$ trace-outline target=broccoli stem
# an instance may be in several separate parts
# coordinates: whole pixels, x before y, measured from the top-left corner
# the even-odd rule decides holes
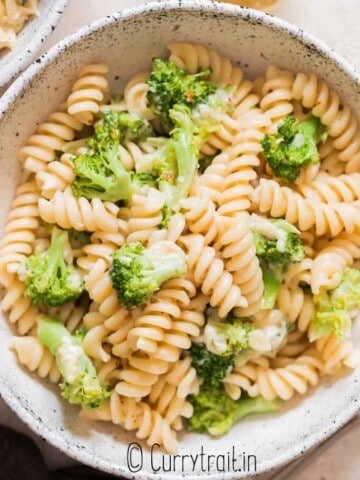
[[[198,150],[195,144],[194,138],[195,134],[194,129],[194,125],[190,117],[187,116],[181,108],[177,109],[176,105],[169,115],[177,126],[173,132],[174,144],[174,148],[177,160],[177,164],[178,174],[176,182],[176,188],[171,202],[168,206],[175,208],[181,199],[187,197],[191,185],[197,169],[198,161]]]
[[[48,348],[53,356],[57,356],[56,355],[60,346],[65,343],[70,343],[68,344],[76,343],[73,338],[70,332],[66,328],[63,324],[56,319],[51,317],[47,317],[46,319],[40,319],[37,330],[37,335],[41,343]]]
[[[47,317],[40,320],[38,326],[37,335],[40,342],[50,350],[51,354],[55,357],[58,368],[63,378],[63,383],[60,385],[62,396],[71,403],[83,405],[91,408],[95,408],[99,406],[109,397],[110,393],[100,383],[94,366],[81,345],[81,335],[73,337],[60,321],[53,317]]]
[[[54,227],[52,231],[51,241],[50,246],[48,252],[48,268],[44,274],[44,280],[46,283],[56,275],[59,269],[63,270],[65,266],[64,263],[64,251],[67,241],[67,233],[59,230],[58,228]],[[63,275],[61,271],[60,276]]]
[[[170,254],[162,256],[161,261],[156,261],[155,265],[155,272],[156,282],[160,285],[166,281],[170,278],[175,278],[184,274],[184,259],[178,254]]]
[[[321,124],[319,118],[312,115],[299,124],[298,128],[303,134],[314,137],[316,139]]]
[[[278,291],[281,283],[279,274],[268,268],[262,261],[261,266],[264,285],[264,292],[263,297],[262,304],[261,308],[265,310],[272,309],[274,308],[275,303]]]
[[[277,410],[281,407],[282,403],[280,399],[278,398],[270,401],[260,396],[252,398],[241,398],[237,401],[237,405],[234,422],[235,422],[248,415],[253,414],[263,414],[272,412]]]

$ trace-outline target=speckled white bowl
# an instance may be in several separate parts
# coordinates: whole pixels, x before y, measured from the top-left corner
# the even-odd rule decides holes
[[[19,174],[17,151],[34,129],[65,97],[78,69],[84,62],[103,61],[110,65],[110,82],[113,90],[119,90],[132,73],[150,67],[151,56],[165,54],[167,41],[186,40],[207,44],[228,55],[250,75],[260,74],[270,61],[288,69],[312,71],[326,79],[352,107],[355,113],[360,114],[360,81],[352,68],[331,50],[299,29],[284,22],[261,13],[224,4],[212,4],[208,2],[179,0],[142,6],[110,16],[83,29],[56,46],[28,69],[11,87],[0,102],[0,171],[1,225],[3,226]],[[185,433],[180,436],[180,454],[199,453],[202,444],[206,454],[227,454],[234,447],[236,452],[257,455],[257,472],[263,472],[293,459],[334,432],[357,412],[360,393],[360,369],[351,375],[340,379],[332,385],[323,385],[301,401],[294,404],[277,414],[248,418],[234,427],[229,434],[217,441],[204,436]],[[132,477],[127,464],[127,447],[134,438],[117,427],[102,423],[87,423],[78,419],[76,408],[61,401],[56,386],[50,386],[25,372],[17,364],[12,353],[7,350],[7,343],[12,333],[6,321],[0,320],[0,393],[13,410],[40,436],[77,460],[111,473]],[[158,468],[160,456],[155,456],[153,467],[148,451],[144,449],[142,470],[134,475],[139,478],[162,478],[167,479],[209,477],[199,467],[194,470],[187,459],[184,473],[178,465],[177,471],[155,474],[152,467]],[[217,472],[215,468],[209,473],[212,479],[244,478],[250,475],[245,472]],[[139,458],[135,451],[132,463],[138,463]]]
[[[4,49],[0,51],[0,88],[5,86],[25,69],[35,57],[36,53],[40,48],[45,39],[54,31],[69,0],[39,0],[38,6],[39,16],[31,19],[27,22],[22,30],[18,33],[16,45],[13,50]]]

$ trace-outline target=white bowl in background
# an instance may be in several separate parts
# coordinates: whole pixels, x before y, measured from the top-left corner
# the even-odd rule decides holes
[[[0,50],[0,88],[5,86],[18,75],[34,60],[36,53],[40,48],[45,39],[54,31],[69,0],[39,0],[38,5],[39,16],[31,18],[27,21],[23,28],[17,35],[17,39],[16,44],[13,50],[5,49]]]
[[[17,151],[48,113],[56,109],[67,94],[80,66],[88,62],[107,62],[110,67],[109,79],[113,91],[118,91],[133,73],[150,67],[152,55],[166,55],[166,42],[183,40],[203,43],[230,57],[251,76],[263,72],[269,62],[294,71],[311,71],[326,79],[352,107],[355,114],[360,115],[360,79],[351,67],[340,57],[319,41],[290,24],[262,13],[228,5],[195,0],[171,0],[141,6],[114,14],[82,29],[54,47],[18,79],[0,100],[0,169],[1,229],[3,227],[19,176]],[[360,396],[360,369],[348,376],[340,378],[334,383],[321,386],[299,402],[295,401],[279,413],[249,418],[239,423],[225,436],[217,440],[191,433],[185,433],[180,436],[180,454],[199,453],[202,444],[207,454],[227,454],[234,446],[237,452],[257,455],[257,469],[259,473],[276,467],[295,458],[336,431],[358,411],[358,400]],[[57,387],[48,384],[29,374],[19,367],[12,352],[8,351],[7,344],[13,332],[5,320],[0,321],[0,394],[23,421],[43,438],[77,460],[108,472],[128,477],[133,477],[127,466],[127,447],[136,437],[111,424],[82,421],[77,417],[78,409],[61,400]],[[190,479],[207,478],[208,474],[193,470],[189,464],[184,474],[180,471],[157,474],[153,472],[149,452],[144,447],[143,468],[135,477],[145,479],[152,478],[175,479],[185,476]],[[249,477],[248,472],[220,473],[214,471],[209,475],[212,480]],[[161,458],[157,454],[154,461],[156,467]]]

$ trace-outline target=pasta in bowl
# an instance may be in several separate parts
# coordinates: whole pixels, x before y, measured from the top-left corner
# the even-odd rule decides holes
[[[18,154],[21,172],[4,162],[4,170],[20,187],[5,199],[10,210],[1,245],[0,279],[5,291],[1,306],[14,331],[2,322],[3,362],[0,372],[2,395],[21,416],[51,442],[83,461],[118,474],[132,474],[126,459],[129,444],[144,440],[144,477],[155,475],[152,451],[155,444],[170,453],[196,451],[200,439],[209,455],[227,452],[233,444],[257,455],[257,472],[289,460],[330,433],[356,411],[357,338],[353,312],[358,308],[357,232],[358,214],[356,110],[352,112],[355,77],[320,45],[312,53],[318,64],[301,55],[310,47],[291,27],[257,13],[244,14],[237,8],[170,2],[166,6],[155,4],[126,12],[121,20],[104,20],[48,54],[46,69],[36,68],[23,101],[15,100],[12,116],[4,115],[3,128],[13,129],[14,116],[23,114],[26,103],[33,106],[32,118],[16,138],[4,135],[0,147],[7,156]],[[283,59],[276,46],[280,31],[296,58]],[[218,41],[209,46],[209,34],[220,21],[224,27]],[[196,38],[189,33],[201,16],[205,30]],[[254,59],[247,48],[234,49],[234,43],[251,46],[264,54]],[[141,25],[141,46],[133,46],[133,30]],[[343,374],[326,389],[320,379]],[[329,74],[330,85],[322,79],[330,64],[338,73]],[[177,440],[177,432],[187,427],[191,432]],[[56,384],[36,381],[35,374]],[[153,42],[153,29],[163,33]],[[224,476],[212,468],[213,479]],[[166,474],[167,478],[177,478],[177,471]],[[275,463],[273,451],[282,450]],[[49,85],[58,92],[49,96]],[[242,470],[243,477],[255,472]]]

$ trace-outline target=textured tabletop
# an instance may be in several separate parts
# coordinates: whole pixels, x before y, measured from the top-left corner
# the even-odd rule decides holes
[[[331,47],[341,54],[360,71],[360,0],[280,0],[275,14],[301,27],[324,41]],[[360,456],[358,448],[360,435],[360,423],[346,435],[339,436],[329,451],[316,461],[310,464],[303,473],[295,477],[294,480],[347,480],[354,480],[360,478]],[[42,53],[54,44],[81,26],[108,14],[123,8],[144,3],[144,0],[71,0],[69,5],[58,27],[52,36],[44,44]],[[40,440],[36,439],[50,466],[70,465],[74,462]],[[0,422],[28,433],[27,427],[20,422],[0,400]],[[267,475],[258,478],[262,480],[272,477]],[[286,480],[291,480],[286,476]]]

